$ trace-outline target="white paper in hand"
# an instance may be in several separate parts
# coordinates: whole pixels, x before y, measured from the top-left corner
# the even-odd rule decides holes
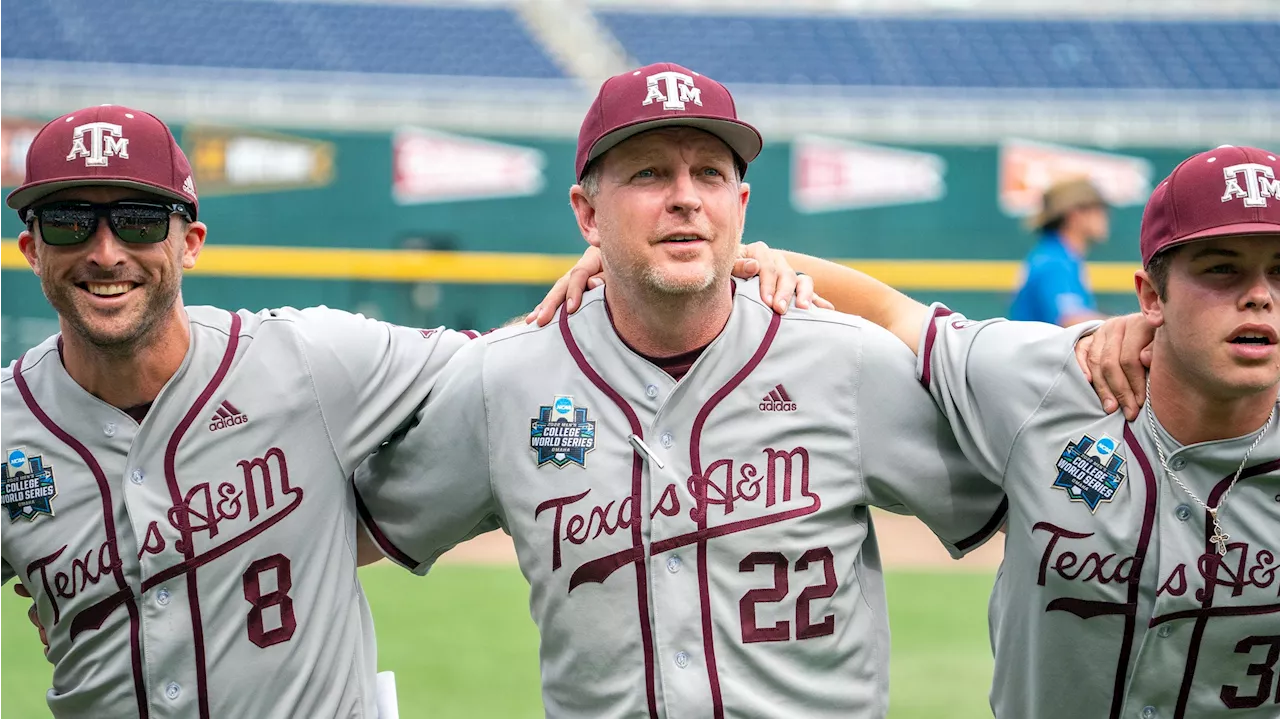
[[[376,701],[378,719],[399,719],[394,672],[388,671],[378,673],[376,678],[377,682]]]

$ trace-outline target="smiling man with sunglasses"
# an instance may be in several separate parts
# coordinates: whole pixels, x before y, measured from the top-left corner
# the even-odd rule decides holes
[[[357,514],[349,480],[357,465],[413,417],[445,363],[474,333],[404,328],[325,308],[248,311],[184,305],[181,289],[183,271],[194,267],[207,235],[188,161],[164,123],[146,112],[102,105],[51,120],[34,138],[27,155],[26,182],[7,198],[28,225],[18,242],[60,320],[61,332],[23,354],[0,378],[3,413],[3,582],[17,577],[33,597],[54,672],[48,703],[55,717],[375,717],[375,649],[372,622],[357,576]],[[797,278],[790,272],[772,290],[785,306]],[[555,307],[571,283],[562,280],[542,304]]]
[[[375,717],[375,651],[371,619],[357,577],[357,522],[348,478],[361,461],[410,417],[466,334],[399,327],[326,308],[234,312],[183,304],[182,273],[194,267],[207,235],[188,161],[163,122],[147,113],[114,105],[81,109],[49,123],[34,139],[27,155],[26,182],[7,198],[27,225],[18,243],[58,315],[62,332],[27,352],[3,373],[3,580],[17,577],[34,598],[54,671],[48,704],[56,717],[243,716]]]
[[[58,315],[74,328],[74,336],[63,340],[97,347],[146,348],[179,326],[162,322],[165,317],[181,311],[180,297],[181,270],[192,268],[205,239],[206,227],[194,219],[194,203],[155,201],[156,193],[125,187],[104,187],[60,189],[22,212],[28,230],[20,235],[19,246],[41,280],[42,288]]]

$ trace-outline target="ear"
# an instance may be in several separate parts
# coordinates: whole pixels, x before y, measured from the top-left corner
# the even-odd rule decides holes
[[[751,188],[749,184],[742,180],[739,184],[740,208],[741,215],[740,218],[740,235],[745,229],[746,212],[748,205]]]
[[[1163,303],[1148,273],[1144,270],[1140,270],[1135,273],[1135,287],[1140,306],[1140,310],[1149,324],[1154,328],[1158,328],[1164,324]]]
[[[575,215],[580,232],[586,241],[592,246],[597,248],[601,247],[597,224],[596,212],[591,200],[580,185],[575,184],[570,189],[570,203]]]
[[[204,223],[196,221],[189,223],[184,238],[182,266],[188,270],[194,268],[207,236],[207,227]]]
[[[37,243],[31,230],[23,230],[18,237],[18,246],[20,250],[37,276],[40,276],[41,272],[39,257],[36,249]]]

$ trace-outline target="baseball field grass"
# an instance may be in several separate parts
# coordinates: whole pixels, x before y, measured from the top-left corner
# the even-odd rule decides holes
[[[360,571],[377,622],[380,669],[396,671],[401,718],[408,719],[469,719],[541,717],[537,662],[537,634],[527,611],[527,584],[514,566],[443,564],[433,569],[429,579],[420,579],[384,562]],[[977,719],[990,717],[986,696],[992,670],[986,630],[986,601],[994,575],[983,571],[888,571],[887,576],[893,637],[891,719]],[[42,655],[37,636],[26,618],[27,600],[15,596],[7,585],[0,600],[0,714],[7,719],[48,717],[44,696],[52,670]]]

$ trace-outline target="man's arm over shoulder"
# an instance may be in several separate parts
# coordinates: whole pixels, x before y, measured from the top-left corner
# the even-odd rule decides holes
[[[940,305],[933,305],[930,317],[921,328],[920,349],[916,367],[917,376],[941,409],[965,453],[990,480],[1003,485],[1006,465],[1020,431],[1041,406],[1055,385],[1073,373],[1085,380],[1075,358],[1074,345],[1081,335],[1095,328],[1093,324],[1067,328],[1036,322],[1014,322],[1003,320],[972,321]]]
[[[413,424],[384,445],[357,469],[354,480],[357,506],[364,525],[385,556],[422,575],[441,554],[462,541],[501,526],[490,482],[489,431],[483,381],[485,342],[480,340],[461,349],[439,377]]]
[[[1008,507],[1001,489],[987,480],[965,457],[947,423],[930,397],[914,378],[915,358],[909,349],[879,327],[867,325],[859,351],[856,412],[862,474],[870,504],[899,513],[916,515],[934,532],[953,556],[959,557],[988,540],[1002,524]]]
[[[426,397],[440,371],[474,333],[460,333],[442,329],[418,329],[400,326],[341,311],[318,307],[299,310],[288,309],[272,310],[273,316],[291,319],[301,343],[330,436],[342,463],[346,475],[376,447],[410,419]]]
[[[789,251],[781,252],[792,266],[811,277],[816,292],[832,303],[837,311],[862,317],[890,331],[914,352],[918,351],[918,326],[928,314],[927,306],[858,270],[823,259]]]

